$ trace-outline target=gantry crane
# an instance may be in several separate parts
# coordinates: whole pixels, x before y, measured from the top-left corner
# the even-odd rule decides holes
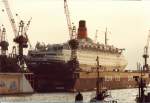
[[[13,17],[11,10],[9,6],[8,0],[3,0],[3,2],[5,6],[6,11],[10,22],[15,36],[14,41],[17,45],[18,43],[19,56],[18,54],[19,65],[22,67],[23,67],[24,63],[23,52],[23,48],[27,48],[28,46],[27,42],[28,44],[28,38],[26,32],[28,29],[27,27],[26,31],[25,32],[24,22],[21,20],[19,24],[19,28],[18,32],[17,29],[14,18]],[[28,27],[28,25],[26,26]],[[24,68],[20,68],[22,69]]]
[[[143,56],[144,60],[144,67],[143,67],[145,71],[149,71],[148,63],[147,62],[148,57],[149,59],[148,51],[150,39],[150,31],[149,29],[149,34],[147,40],[147,42],[144,48],[144,52]]]
[[[76,38],[76,30],[75,26],[72,26],[71,19],[70,18],[69,11],[68,7],[67,0],[64,0],[64,8],[66,16],[68,28],[70,37],[69,44],[69,45],[71,49],[71,55],[70,60],[73,67],[71,68],[76,69],[78,68],[78,63],[79,65],[77,58],[77,49],[79,44]]]
[[[1,31],[1,27],[0,29],[0,40],[1,54],[2,56],[6,56],[6,53],[8,49],[9,44],[6,39],[6,29],[4,28],[3,27]]]
[[[69,44],[71,49],[71,59],[77,58],[76,57],[76,50],[78,47],[78,43],[76,39],[76,30],[75,26],[72,26],[71,19],[70,18],[69,11],[68,7],[67,0],[64,0],[64,8],[66,16],[67,24],[69,32],[70,38]]]

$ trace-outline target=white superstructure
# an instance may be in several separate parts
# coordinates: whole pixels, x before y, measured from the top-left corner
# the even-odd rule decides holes
[[[96,63],[96,58],[98,55],[100,63],[99,62],[102,67],[102,69],[111,71],[114,70],[122,70],[126,67],[127,63],[127,62],[122,54],[122,49],[115,48],[114,46],[99,44],[93,43],[91,39],[87,38],[89,39],[83,40],[78,40],[79,44],[79,47],[77,51],[77,58],[79,62],[79,67],[83,70],[88,70],[93,68],[91,67],[95,67]],[[30,62],[35,64],[38,62],[44,63],[58,62],[62,62],[66,63],[70,60],[71,52],[70,48],[68,44],[69,43],[59,44],[55,44],[51,45],[49,44],[46,46],[39,43],[36,46],[35,50],[30,50],[28,54],[28,58],[30,61]]]

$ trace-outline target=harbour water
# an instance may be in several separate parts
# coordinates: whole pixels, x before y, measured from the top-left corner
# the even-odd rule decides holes
[[[17,103],[15,102],[22,103],[74,103],[74,100],[76,93],[46,93],[42,94],[41,92],[41,94],[35,93],[36,94],[16,95],[6,95],[8,96],[1,95],[0,98],[1,103]],[[121,89],[119,90],[112,90],[107,93],[111,94],[111,96],[112,98],[117,100],[118,102],[119,103],[135,103],[135,98],[138,92],[138,89]],[[92,98],[95,94],[95,92],[93,91],[91,92],[82,92],[84,101],[85,103],[89,102],[90,98]]]

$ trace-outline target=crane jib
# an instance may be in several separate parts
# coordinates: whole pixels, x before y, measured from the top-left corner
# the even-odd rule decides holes
[[[17,36],[17,29],[14,18],[13,17],[12,13],[10,9],[10,7],[8,1],[9,0],[3,0],[4,5],[9,19],[14,33],[15,37]]]

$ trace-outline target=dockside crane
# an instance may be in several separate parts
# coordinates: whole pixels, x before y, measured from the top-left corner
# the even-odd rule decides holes
[[[78,46],[78,41],[76,39],[76,30],[75,26],[72,26],[71,19],[70,18],[69,11],[68,7],[67,0],[64,0],[64,8],[66,16],[67,23],[69,32],[70,38],[69,44],[71,49],[71,60],[76,59],[77,59],[77,53],[76,55]]]
[[[5,6],[6,11],[10,22],[15,36],[14,41],[17,45],[18,43],[18,49],[19,53],[18,58],[19,64],[22,70],[25,71],[23,70],[24,68],[23,67],[24,63],[23,52],[23,48],[27,48],[28,46],[27,42],[28,44],[28,38],[26,34],[24,29],[25,27],[24,28],[24,23],[22,19],[19,24],[19,28],[18,32],[17,29],[16,24],[14,19],[9,5],[8,0],[2,0]]]
[[[68,7],[67,0],[64,0],[64,8],[66,16],[67,23],[69,32],[70,40],[69,41],[69,45],[71,49],[71,53],[70,62],[72,66],[72,69],[74,69],[78,70],[79,66],[79,63],[77,57],[77,51],[79,43],[78,42],[76,38],[76,30],[75,26],[72,26],[72,23],[70,18],[69,11]]]
[[[6,53],[8,49],[9,44],[6,39],[6,29],[4,28],[2,28],[2,31],[0,27],[0,32],[1,32],[0,35],[0,40],[1,54],[2,56],[6,56]]]
[[[144,48],[144,55],[143,53],[144,63],[143,70],[145,71],[149,71],[149,67],[147,61],[147,60],[149,57],[148,52],[150,39],[150,31],[149,29],[148,39],[147,37],[147,42]]]

